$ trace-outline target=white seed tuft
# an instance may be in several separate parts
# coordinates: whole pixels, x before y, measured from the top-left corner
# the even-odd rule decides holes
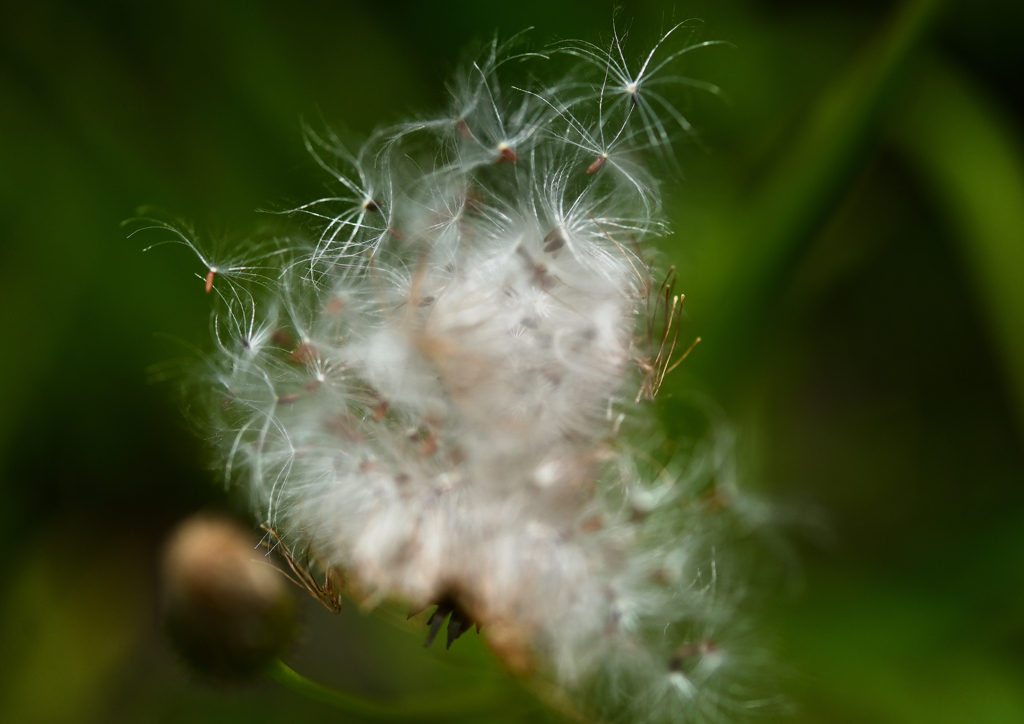
[[[622,34],[607,45],[562,42],[551,49],[579,65],[557,85],[519,88],[500,77],[516,60],[541,71],[550,58],[493,42],[453,85],[450,113],[381,130],[353,154],[332,134],[307,130],[308,150],[338,184],[338,193],[291,210],[316,221],[319,235],[306,247],[291,241],[286,252],[252,257],[281,261],[257,277],[246,257],[218,267],[200,253],[221,303],[215,319],[211,416],[229,478],[244,479],[262,522],[290,551],[306,550],[366,607],[389,598],[438,608],[433,627],[450,611],[449,641],[473,622],[511,668],[553,680],[578,697],[580,707],[608,720],[700,721],[757,707],[747,681],[760,656],[746,642],[739,605],[746,594],[733,544],[734,489],[728,435],[714,436],[660,468],[644,408],[675,361],[679,298],[652,277],[646,242],[666,232],[655,173],[648,163],[668,158],[673,129],[689,132],[689,123],[664,95],[665,83],[714,88],[667,72],[683,55],[707,43],[667,48],[684,33],[682,24],[669,31],[636,64],[627,62]],[[630,429],[649,442],[629,445]]]

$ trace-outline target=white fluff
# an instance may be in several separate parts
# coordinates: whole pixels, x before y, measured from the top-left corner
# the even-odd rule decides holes
[[[272,256],[282,267],[250,283],[252,274],[211,276],[224,305],[217,317],[216,389],[210,411],[230,477],[245,479],[261,520],[297,551],[308,548],[345,576],[349,594],[368,604],[388,598],[420,606],[453,601],[512,668],[556,681],[578,697],[579,707],[609,720],[698,721],[744,710],[743,662],[757,657],[731,642],[743,586],[730,578],[730,508],[717,492],[726,470],[709,451],[658,469],[624,440],[622,429],[643,430],[649,412],[632,401],[674,357],[645,333],[661,293],[645,259],[644,242],[666,231],[654,172],[645,164],[668,157],[670,136],[689,125],[653,82],[693,45],[662,47],[685,32],[677,25],[632,67],[617,33],[608,46],[564,42],[552,51],[580,60],[573,76],[549,87],[521,88],[498,81],[511,59],[528,61],[540,72],[548,59],[493,43],[454,85],[451,114],[380,131],[355,155],[330,136],[310,134],[309,148],[340,185],[339,193],[293,210],[318,220],[322,233],[311,245]]]

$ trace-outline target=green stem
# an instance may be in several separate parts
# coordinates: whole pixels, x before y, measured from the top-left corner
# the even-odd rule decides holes
[[[387,702],[372,700],[350,693],[330,688],[309,680],[296,672],[279,659],[275,659],[265,672],[275,681],[296,693],[345,712],[353,718],[369,722],[450,721],[507,711],[509,702],[500,692],[489,691],[450,698],[436,698]]]

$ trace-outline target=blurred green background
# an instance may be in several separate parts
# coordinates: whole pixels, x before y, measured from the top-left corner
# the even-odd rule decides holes
[[[788,534],[801,556],[800,584],[781,590],[763,612],[799,722],[1024,722],[1024,4],[1018,0],[936,1],[703,0],[673,4],[650,0],[625,4],[620,17],[638,54],[673,20],[704,18],[704,37],[734,43],[688,56],[686,74],[722,85],[730,100],[696,94],[682,104],[701,139],[680,144],[682,175],[666,189],[675,234],[661,244],[687,296],[684,335],[705,340],[666,384],[659,407],[671,431],[686,391],[699,390],[721,405],[738,430],[741,468],[748,485],[799,512]],[[130,237],[119,224],[149,204],[191,221],[208,237],[240,238],[261,223],[257,211],[319,197],[326,179],[302,148],[301,121],[319,119],[355,135],[445,103],[444,82],[471,43],[531,27],[535,47],[564,36],[596,40],[610,33],[611,4],[580,0],[385,2],[10,2],[0,4],[0,533],[0,722],[299,722],[341,715],[268,683],[212,687],[193,677],[168,649],[157,624],[156,563],[161,538],[176,521],[198,508],[231,508],[182,414],[172,369],[208,338],[208,304],[194,256],[174,246],[141,253],[156,238]],[[386,615],[362,616],[350,606],[337,619],[307,601],[301,639],[286,660],[318,680],[382,696],[484,688],[503,677],[476,637],[465,637],[449,654],[420,647],[420,636]],[[505,718],[530,720],[537,712],[508,711]]]

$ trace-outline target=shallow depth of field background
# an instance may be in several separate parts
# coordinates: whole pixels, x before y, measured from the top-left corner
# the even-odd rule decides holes
[[[666,384],[658,409],[670,430],[678,429],[686,395],[696,390],[716,401],[736,426],[742,475],[751,487],[798,512],[785,532],[800,556],[799,570],[764,601],[762,626],[777,652],[797,723],[1024,722],[1024,13],[1020,0],[948,3],[926,27],[915,24],[928,3],[731,0],[628,3],[619,16],[636,56],[673,20],[704,18],[703,37],[735,43],[690,55],[684,71],[725,88],[729,102],[699,92],[678,96],[701,139],[678,144],[682,175],[666,188],[674,233],[660,247],[678,268],[689,314],[682,335],[705,340]],[[339,714],[264,681],[241,687],[206,686],[168,651],[156,617],[155,563],[162,537],[177,520],[198,509],[245,509],[220,489],[203,446],[185,424],[173,363],[208,341],[208,305],[197,260],[181,246],[140,251],[158,237],[129,237],[119,224],[148,204],[190,221],[207,237],[241,238],[265,221],[257,209],[281,208],[323,195],[327,179],[302,148],[301,119],[330,124],[357,139],[378,125],[442,107],[445,80],[471,43],[531,26],[534,49],[564,36],[604,41],[610,33],[612,6],[583,0],[235,3],[41,0],[0,4],[0,712],[2,722],[305,722],[339,720]],[[316,680],[382,697],[472,690],[504,675],[473,633],[448,652],[422,649],[423,632],[386,613],[363,617],[351,604],[337,619],[308,601],[300,640],[285,659]]]

